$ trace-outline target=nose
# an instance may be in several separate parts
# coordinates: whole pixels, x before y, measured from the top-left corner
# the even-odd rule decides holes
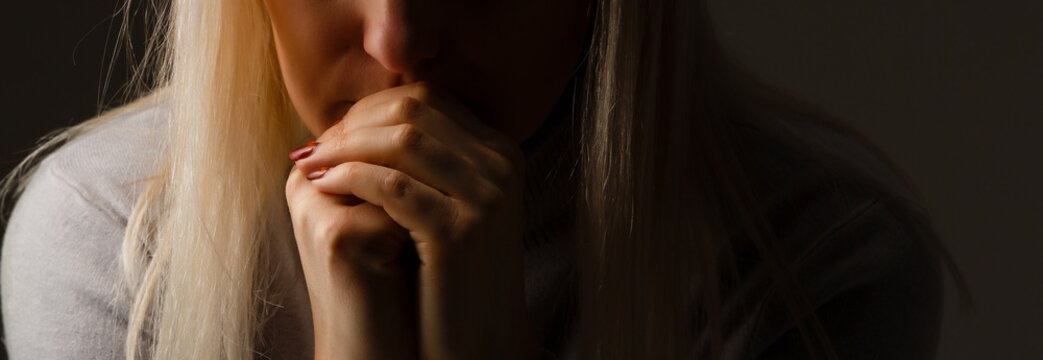
[[[390,72],[400,74],[411,72],[424,60],[435,56],[438,51],[438,33],[439,22],[434,9],[422,9],[427,1],[399,0],[377,0],[372,2],[365,20],[365,31],[363,46],[366,52]]]

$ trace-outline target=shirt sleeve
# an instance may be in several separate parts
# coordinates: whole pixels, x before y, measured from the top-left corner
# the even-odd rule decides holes
[[[122,358],[126,324],[127,305],[117,295],[118,256],[126,221],[113,210],[59,171],[45,161],[30,182],[18,202],[7,225],[0,264],[0,290],[5,331],[4,341],[11,359],[109,359]]]
[[[889,200],[881,199],[833,233],[797,264],[800,280],[808,291],[815,307],[814,312],[839,359],[934,359],[936,353],[941,319],[943,284],[937,253],[932,246],[934,234],[923,214],[912,212],[906,206]],[[807,359],[809,354],[800,332],[792,322],[776,324],[762,321],[757,331],[767,341],[761,349],[751,354],[753,359]],[[770,299],[765,305],[769,311],[785,312],[779,299]]]

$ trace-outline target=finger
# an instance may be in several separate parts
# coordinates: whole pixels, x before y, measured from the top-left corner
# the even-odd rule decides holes
[[[363,126],[389,125],[403,121],[413,121],[447,143],[458,143],[478,154],[494,152],[519,164],[524,164],[524,158],[519,145],[507,135],[482,123],[468,108],[455,97],[438,87],[426,82],[415,83],[388,89],[370,95],[356,103],[345,117],[348,121],[340,121],[323,134],[330,133],[336,134]],[[454,138],[454,134],[468,134],[463,138]],[[436,111],[423,112],[427,108],[431,108]],[[424,117],[427,113],[435,116]],[[441,126],[445,126],[445,131],[441,131]]]
[[[364,112],[371,109],[384,107],[390,105],[404,109],[408,109],[414,104],[409,104],[409,100],[402,99],[415,99],[436,109],[455,121],[466,131],[474,136],[484,140],[494,137],[496,131],[480,122],[468,108],[453,96],[444,90],[428,82],[423,81],[387,89],[370,95],[362,99],[353,106],[352,111]]]
[[[349,120],[338,124],[324,133],[317,139],[320,144],[349,136],[352,132],[366,127],[385,126],[400,124],[414,124],[423,131],[445,144],[450,145],[469,162],[475,165],[475,169],[494,183],[501,183],[512,174],[512,170],[521,170],[524,166],[524,158],[518,146],[505,145],[501,142],[478,139],[455,123],[456,118],[451,119],[441,112],[416,99],[409,97],[400,97],[388,101],[383,107],[370,105],[365,109],[354,112]],[[392,93],[386,91],[371,96],[389,97]],[[406,91],[399,89],[396,95],[402,95]],[[470,116],[462,114],[461,118]]]
[[[408,123],[414,124],[441,141],[458,147],[465,152],[469,152],[482,145],[482,142],[443,113],[416,98],[406,96],[387,100],[350,113],[346,121],[339,122],[319,136],[316,140],[320,143],[329,141],[333,138],[341,137],[363,128],[372,127],[390,126]]]
[[[408,230],[397,223],[380,207],[363,201],[352,195],[339,195],[322,193],[299,173],[291,176],[295,179],[304,179],[295,184],[290,200],[291,211],[295,229],[304,231],[301,238],[322,240],[298,245],[308,247],[321,253],[338,254],[344,257],[359,260],[369,265],[381,266],[389,264],[397,259],[409,237]],[[302,255],[310,254],[314,252],[306,252]]]
[[[398,91],[403,92],[405,96],[415,98],[439,112],[473,136],[481,146],[474,149],[476,153],[475,159],[487,166],[484,168],[503,170],[503,163],[507,162],[519,168],[524,166],[524,156],[518,143],[504,133],[487,125],[481,121],[456,97],[438,87],[426,82],[419,82],[400,87]]]
[[[389,216],[399,224],[409,230],[413,240],[418,242],[429,241],[445,237],[455,218],[453,200],[431,187],[398,170],[361,162],[347,162],[308,176],[320,191],[333,194],[351,194],[375,205],[381,206]]]
[[[475,176],[469,176],[477,171],[476,167],[461,154],[413,124],[405,123],[391,126],[361,128],[347,133],[343,136],[329,139],[314,148],[311,155],[296,163],[306,174],[322,167],[328,168],[342,163],[354,161],[370,163],[399,170],[426,184],[452,197],[468,198],[474,186]]]

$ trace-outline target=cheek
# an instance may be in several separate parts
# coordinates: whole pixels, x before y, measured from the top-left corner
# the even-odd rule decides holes
[[[335,101],[329,98],[337,96],[334,90],[340,87],[339,82],[348,80],[329,74],[348,60],[347,53],[340,50],[348,46],[352,37],[352,23],[342,21],[346,17],[319,5],[322,1],[280,0],[268,0],[268,5],[280,68],[290,98],[305,124],[314,133],[323,130],[333,121],[330,108]]]
[[[456,94],[492,125],[519,138],[524,138],[544,120],[551,111],[577,65],[586,33],[588,0],[506,0],[502,1],[470,3],[448,1],[440,4],[440,11],[427,15],[446,16],[437,34],[441,44],[435,56],[405,79],[426,80],[440,84]],[[396,85],[398,78],[367,53],[362,45],[364,34],[362,2],[331,2],[327,0],[266,0],[272,24],[283,79],[290,97],[303,122],[317,136],[341,117],[355,100]]]

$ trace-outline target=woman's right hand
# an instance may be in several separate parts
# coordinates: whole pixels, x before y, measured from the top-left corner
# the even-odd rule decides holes
[[[312,312],[316,359],[401,359],[417,357],[417,329],[412,277],[417,268],[411,257],[402,255],[412,246],[408,231],[392,220],[382,208],[349,196],[332,195],[320,192],[298,168],[294,167],[287,181],[286,194],[299,253],[307,285]]]

